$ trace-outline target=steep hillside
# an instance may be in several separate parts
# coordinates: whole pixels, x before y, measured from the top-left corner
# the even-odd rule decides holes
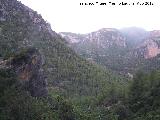
[[[70,96],[79,95],[83,95],[87,96],[88,95],[93,96],[97,95],[103,91],[107,91],[104,89],[114,81],[118,81],[122,78],[115,77],[112,73],[85,60],[80,57],[72,50],[66,46],[66,41],[53,31],[51,29],[50,25],[38,14],[34,11],[20,3],[15,0],[0,0],[0,12],[2,16],[0,16],[0,55],[6,59],[13,55],[22,49],[30,47],[34,47],[38,49],[42,55],[42,60],[43,64],[44,72],[48,81],[48,86],[50,90],[56,91],[60,91],[63,95]]]

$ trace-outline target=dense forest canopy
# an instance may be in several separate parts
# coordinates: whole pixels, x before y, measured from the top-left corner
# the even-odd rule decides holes
[[[92,51],[91,55],[94,59],[90,60],[85,58],[83,55],[79,55],[69,44],[67,40],[52,30],[49,24],[36,12],[16,0],[0,0],[0,120],[160,120],[160,96],[159,92],[160,86],[159,56],[154,57],[148,61],[143,59],[133,60],[128,63],[134,70],[134,74],[129,74],[130,77],[119,74],[106,66],[105,66],[105,59],[99,56],[99,52],[108,53],[109,62],[113,62],[110,67],[120,70],[122,62],[113,59],[119,55],[119,52],[123,53],[123,43],[121,47],[117,47],[118,42],[110,42],[114,44],[109,44],[109,48],[104,52],[102,48],[100,51]],[[143,68],[141,72],[131,65],[142,61],[146,64],[144,65],[140,63],[138,66]],[[104,35],[111,38],[111,34]],[[94,50],[94,43],[90,47]],[[114,32],[114,35],[121,35],[118,33]],[[145,69],[148,69],[147,73]]]

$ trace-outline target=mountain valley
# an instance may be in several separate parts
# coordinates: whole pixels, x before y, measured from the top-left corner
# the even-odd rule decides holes
[[[128,28],[120,30],[112,28],[104,28],[94,32],[86,34],[79,34],[62,32],[58,33],[51,29],[50,24],[44,20],[40,14],[16,0],[0,0],[0,120],[156,120],[160,119],[160,96],[159,92],[160,88],[160,66],[159,62],[160,44],[160,31],[146,31],[140,28]]]
[[[132,28],[126,28],[118,30],[119,29],[109,28],[104,28],[97,31],[86,34],[81,34],[67,33],[63,32],[59,34],[68,41],[68,45],[80,55],[89,60],[94,61],[99,64],[106,67],[118,72],[119,73],[128,73],[128,72],[133,74],[138,70],[143,70],[145,69],[142,69],[147,67],[148,63],[151,63],[153,58],[159,55],[160,51],[159,44],[160,35],[160,31],[158,30],[150,31],[146,31],[140,28],[134,27],[130,27]],[[152,71],[154,69],[148,69],[148,71]],[[159,61],[157,59],[157,65]],[[140,66],[141,68],[138,67]]]

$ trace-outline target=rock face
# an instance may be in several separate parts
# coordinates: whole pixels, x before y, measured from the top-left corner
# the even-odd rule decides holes
[[[152,40],[149,40],[147,41],[143,44],[145,49],[145,51],[144,58],[147,59],[155,57],[160,53],[160,50],[156,42]]]
[[[18,77],[18,79],[23,86],[24,86],[26,90],[30,92],[32,96],[39,97],[46,96],[48,92],[47,89],[47,83],[43,74],[42,63],[42,58],[38,50],[34,48],[31,48],[24,51],[19,54],[18,53],[15,57],[0,63],[4,65],[10,67],[9,68],[13,69],[16,73]]]
[[[69,43],[70,44],[83,44],[81,43],[90,44],[95,44],[96,46],[97,47],[102,48],[100,47],[105,48],[107,48],[113,46],[111,45],[116,45],[122,47],[126,47],[126,41],[124,37],[117,29],[109,28],[104,28],[102,29],[101,29],[97,31],[90,33],[86,34],[82,34],[68,33],[64,33],[66,32],[59,33],[60,35],[66,39]]]
[[[66,32],[62,33],[64,32],[60,33],[61,36],[66,39],[69,44],[79,43],[81,40],[85,40],[86,39],[85,36],[87,35],[78,34]]]
[[[96,43],[98,47],[104,47],[102,48],[110,47],[114,45],[121,47],[126,47],[126,41],[122,34],[116,29],[108,28],[104,28],[102,29],[101,29],[95,32],[93,32],[89,34],[88,35],[87,37],[90,42],[92,42]]]
[[[140,49],[138,50],[142,49],[140,50],[145,52],[143,52],[143,55],[145,59],[149,59],[155,57],[159,54],[160,54],[160,31],[158,30],[153,30],[155,31],[151,31],[148,33],[148,37],[143,40],[143,42],[138,45],[137,45],[136,49]]]

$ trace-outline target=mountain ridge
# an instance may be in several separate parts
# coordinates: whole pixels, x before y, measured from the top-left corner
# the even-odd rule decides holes
[[[138,64],[134,61],[136,61],[141,64],[143,64],[142,61],[148,61],[152,58],[156,57],[160,52],[160,30],[146,31],[143,29],[135,27],[131,27],[131,28],[120,29],[110,28],[106,28],[100,29],[97,31],[86,34],[79,34],[69,33],[65,34],[65,32],[61,33],[58,34],[62,35],[68,42],[68,45],[77,52],[77,53],[86,58],[92,59],[98,63],[106,66],[107,67],[111,68],[111,70],[114,70],[113,67],[116,69],[120,67],[121,68],[125,68],[123,69],[127,72],[125,69],[128,64],[132,64],[134,63],[135,65],[131,65],[136,69],[136,64]],[[72,39],[73,37],[75,42],[76,41],[77,42],[72,43]],[[122,64],[122,66],[118,66],[114,64]],[[121,61],[121,63],[117,62]],[[100,63],[99,61],[100,58]]]

